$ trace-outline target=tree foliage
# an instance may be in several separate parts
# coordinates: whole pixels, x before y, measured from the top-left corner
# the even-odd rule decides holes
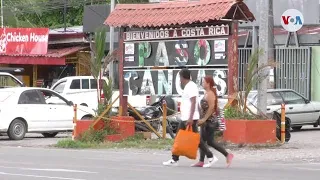
[[[64,0],[8,0],[4,2],[4,22],[5,26],[12,27],[40,27],[59,28],[64,27],[64,8],[65,4],[67,8],[66,19],[66,23],[67,27],[73,26],[77,26],[82,25],[84,8],[85,5],[96,4],[109,4],[111,0],[66,0],[66,4]],[[116,0],[116,3],[147,3],[149,0]]]
[[[259,57],[264,53],[262,49],[258,49],[253,52],[249,59],[244,79],[243,91],[236,92],[231,99],[231,101],[226,105],[225,118],[251,119],[260,119],[268,117],[260,111],[254,104],[246,102],[248,101],[249,94],[250,92],[253,88],[253,86],[257,84],[257,82],[261,81],[267,77],[268,76],[261,76],[263,77],[258,76],[258,74],[267,69],[273,68],[277,66],[277,63],[272,60],[265,64],[259,67],[258,66]],[[253,106],[258,110],[258,114],[257,115],[252,112],[248,107],[248,103],[249,104]],[[233,103],[234,107],[230,107]]]

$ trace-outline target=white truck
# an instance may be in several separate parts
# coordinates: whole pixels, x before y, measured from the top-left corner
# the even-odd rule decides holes
[[[51,89],[57,92],[67,99],[71,101],[75,104],[83,105],[91,108],[95,110],[97,109],[98,105],[97,80],[92,76],[70,76],[68,77],[62,78],[52,85]],[[132,106],[137,107],[145,107],[147,104],[147,98],[145,95],[144,97],[138,96],[129,96],[128,101]],[[114,89],[112,99],[116,99],[119,95],[119,91]],[[119,105],[119,100],[118,100],[114,103],[113,107],[118,107]],[[105,76],[101,78],[105,81],[108,82],[108,80]],[[104,98],[104,94],[101,94],[101,97]],[[140,99],[142,98],[146,99],[144,100]]]

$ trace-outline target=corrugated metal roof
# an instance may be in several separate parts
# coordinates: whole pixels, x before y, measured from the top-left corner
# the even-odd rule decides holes
[[[72,34],[83,33],[83,26],[75,26],[71,27],[67,27],[66,30],[66,31],[65,33],[64,28],[51,29],[49,30],[49,34]]]
[[[196,23],[203,23],[216,20],[220,20],[224,18],[242,20],[252,21],[255,19],[253,15],[249,10],[247,6],[240,0],[202,0],[195,2],[183,2],[177,1],[161,3],[151,4],[118,4],[113,12],[109,16],[106,20],[105,24],[116,27],[162,27],[174,25],[182,25]]]

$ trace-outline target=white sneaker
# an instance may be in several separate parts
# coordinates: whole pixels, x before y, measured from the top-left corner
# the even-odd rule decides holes
[[[166,166],[178,166],[178,161],[173,161],[175,160],[171,159],[165,162],[163,162],[163,165]]]
[[[208,161],[208,163],[202,166],[205,168],[206,168],[210,167],[218,161],[218,158],[215,156],[212,157],[214,158],[209,158]]]

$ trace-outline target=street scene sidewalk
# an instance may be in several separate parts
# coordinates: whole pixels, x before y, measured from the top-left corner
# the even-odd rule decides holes
[[[253,161],[259,162],[260,161],[294,162],[315,162],[315,163],[320,161],[320,154],[318,153],[318,149],[320,146],[320,141],[317,140],[320,134],[320,128],[314,128],[311,126],[306,126],[300,131],[295,131],[291,132],[292,137],[290,141],[279,147],[263,147],[259,148],[251,147],[236,148],[232,147],[232,152],[236,155],[236,159],[240,160]],[[70,138],[70,133],[63,133],[65,134],[60,134],[55,138],[44,138],[40,135],[34,134],[30,134],[22,141],[9,141],[7,136],[0,136],[0,147],[21,147],[41,148],[50,149],[54,148],[53,145],[57,144],[57,142],[63,139]],[[170,149],[159,150],[149,149],[109,149],[105,150],[100,150],[102,151],[123,152],[121,153],[130,152],[137,152],[149,154],[170,154]],[[215,154],[219,157],[220,161],[224,161],[224,157],[220,153],[216,152]]]
[[[182,157],[179,167],[163,167],[161,162],[170,157],[170,151],[164,150],[161,151],[157,150],[111,149],[107,150],[73,150],[30,147],[23,148],[6,146],[1,145],[0,152],[0,175],[5,179],[15,180],[22,179],[27,180],[44,179],[73,180],[124,180],[128,179],[137,180],[148,178],[156,180],[161,180],[169,178],[176,179],[182,178],[187,180],[198,179],[214,179],[264,180],[277,179],[281,178],[293,180],[299,180],[303,178],[308,177],[307,179],[318,179],[319,165],[319,154],[313,142],[307,140],[304,144],[300,141],[311,136],[316,137],[320,132],[319,128],[318,130],[293,133],[296,140],[289,144],[278,148],[272,149],[250,150],[246,149],[240,150],[234,150],[235,158],[231,167],[227,169],[224,158],[218,153],[219,162],[209,169],[203,168],[195,168],[189,167],[194,161]]]
[[[0,180],[172,180],[204,180],[208,179],[227,180],[308,180],[319,179],[320,165],[320,80],[320,56],[319,25],[320,1],[255,0],[66,0],[0,0]],[[204,153],[207,157],[204,162]]]

